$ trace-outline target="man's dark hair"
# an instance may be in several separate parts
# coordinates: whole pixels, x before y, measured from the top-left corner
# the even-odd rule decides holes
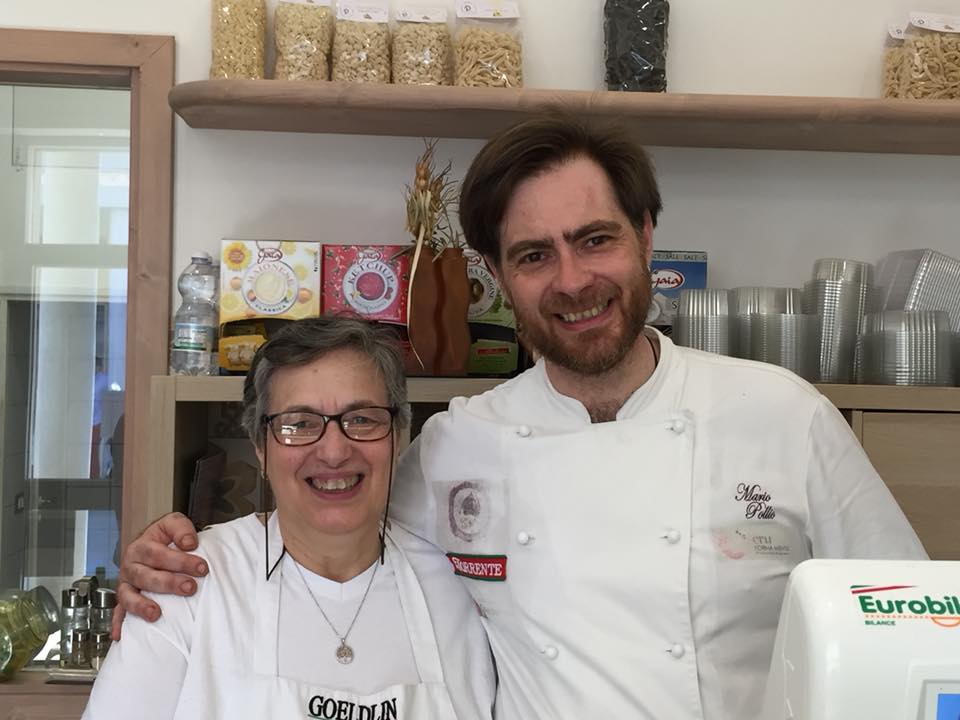
[[[500,227],[510,201],[518,185],[527,180],[577,157],[586,157],[597,163],[609,177],[620,207],[638,232],[642,232],[645,211],[649,212],[654,226],[662,206],[659,191],[651,162],[646,152],[623,131],[612,127],[602,127],[570,115],[558,113],[522,122],[497,134],[482,148],[472,163],[462,184],[459,208],[460,222],[467,244],[499,266],[500,260]]]

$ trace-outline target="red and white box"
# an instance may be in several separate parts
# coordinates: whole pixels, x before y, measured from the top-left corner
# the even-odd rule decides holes
[[[411,246],[391,245],[337,245],[325,244],[322,249],[322,310],[323,314],[354,313],[370,320],[405,324],[407,319],[407,306],[411,259]]]

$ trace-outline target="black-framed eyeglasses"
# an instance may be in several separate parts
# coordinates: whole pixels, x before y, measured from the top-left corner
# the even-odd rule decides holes
[[[290,411],[262,416],[262,422],[269,427],[274,437],[279,444],[287,446],[302,446],[316,443],[323,436],[329,422],[333,421],[338,424],[345,437],[358,442],[368,442],[383,439],[389,435],[393,426],[393,419],[398,410],[392,407],[372,406],[370,407],[358,408],[336,415],[327,415],[306,411]]]

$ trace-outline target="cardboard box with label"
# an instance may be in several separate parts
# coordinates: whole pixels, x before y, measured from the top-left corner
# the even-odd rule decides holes
[[[240,240],[229,239],[222,242],[221,273],[220,325],[240,319],[246,321],[261,318],[293,320],[319,316],[320,306],[319,242]]]
[[[464,250],[467,261],[467,273],[470,284],[471,302],[468,311],[468,322],[471,334],[471,346],[468,364],[468,373],[475,375],[509,375],[517,371],[519,349],[516,334],[516,324],[513,310],[502,293],[496,280],[479,254],[471,250]]]
[[[323,246],[322,276],[323,280],[323,314],[354,313],[370,320],[401,324],[406,324],[407,304],[411,258],[410,247],[401,245],[336,245],[328,244]]]
[[[225,369],[237,372],[246,370],[254,352],[267,338],[264,321],[272,327],[279,324],[273,321],[294,320],[320,316],[320,244],[316,242],[224,239],[221,246],[220,267],[220,365]]]
[[[680,292],[682,289],[707,288],[707,253],[702,251],[655,250],[652,255],[651,268],[652,296],[646,324],[654,326],[666,335],[671,335],[678,309]]]

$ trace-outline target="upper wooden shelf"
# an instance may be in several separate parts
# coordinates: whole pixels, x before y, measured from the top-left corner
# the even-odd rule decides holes
[[[946,387],[919,387],[822,384],[816,387],[839,409],[932,412],[960,412],[960,388]],[[417,403],[446,403],[454,396],[470,396],[482,393],[504,382],[496,378],[417,378],[408,378],[409,401]],[[176,378],[175,398],[177,402],[238,402],[242,400],[244,377],[193,377],[181,376]]]
[[[601,120],[615,120],[633,130],[643,145],[659,146],[960,155],[960,101],[926,101],[870,99],[607,92],[353,84],[329,82],[256,80],[212,80],[183,83],[171,89],[169,105],[193,128],[460,138],[487,138],[504,127],[543,111],[560,108]]]

